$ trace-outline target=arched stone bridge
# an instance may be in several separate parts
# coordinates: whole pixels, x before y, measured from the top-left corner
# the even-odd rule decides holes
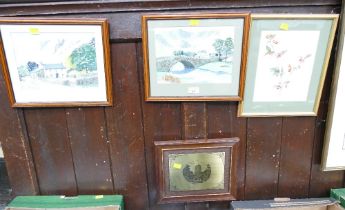
[[[172,66],[179,62],[183,64],[186,70],[187,69],[194,69],[211,62],[217,61],[217,58],[204,59],[192,57],[182,56],[177,56],[173,58],[171,57],[166,57],[158,58],[156,61],[157,67],[157,71],[164,72],[168,72],[170,71]]]

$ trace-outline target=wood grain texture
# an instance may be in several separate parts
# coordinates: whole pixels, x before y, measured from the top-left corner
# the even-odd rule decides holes
[[[111,169],[111,165],[108,150],[108,143],[106,130],[104,109],[100,108],[71,108],[66,110],[67,123],[74,164],[76,178],[78,191],[79,194],[113,194],[113,187]]]
[[[236,182],[237,188],[236,198],[240,200],[244,199],[245,173],[245,165],[246,143],[246,118],[237,118],[237,102],[211,102],[207,104],[207,115],[208,127],[207,125],[208,133],[208,138],[218,138],[235,137],[239,137],[240,141],[238,145],[238,149],[236,154],[233,155],[238,157]],[[212,209],[225,208],[229,208],[229,202],[210,202],[209,207]]]
[[[209,203],[186,203],[185,206],[185,210],[208,210],[209,208]]]
[[[232,203],[228,201],[225,201],[221,202],[209,202],[209,204],[208,209],[211,210],[226,210],[230,209],[230,204]]]
[[[211,102],[207,103],[207,138],[220,138],[235,137],[235,136],[232,132],[232,126],[231,109],[230,102]],[[209,202],[209,209],[216,209],[229,208],[230,202],[225,201],[223,202]],[[241,138],[240,141],[241,143]]]
[[[141,18],[143,15],[162,14],[175,14],[180,13],[191,14],[209,13],[238,13],[242,12],[261,13],[313,13],[317,14],[328,13],[340,13],[340,0],[325,1],[321,4],[320,0],[314,3],[312,0],[295,2],[290,2],[290,6],[279,6],[281,0],[277,1],[270,1],[270,6],[263,6],[268,4],[267,3],[261,6],[254,6],[253,1],[248,0],[244,1],[237,0],[248,6],[244,7],[239,7],[232,1],[203,1],[202,5],[194,7],[189,7],[184,3],[178,2],[164,3],[156,2],[146,8],[143,3],[135,3],[128,5],[124,4],[122,8],[115,4],[113,7],[105,4],[100,8],[96,4],[88,5],[89,4],[78,5],[78,8],[73,9],[73,5],[64,5],[51,7],[51,4],[47,5],[42,5],[41,8],[37,5],[27,5],[22,7],[21,5],[0,5],[0,17],[7,17],[12,16],[16,17],[27,16],[57,18],[106,18],[110,24],[109,27],[110,39],[114,42],[131,42],[141,40]],[[98,7],[92,9],[92,7]]]
[[[143,120],[145,144],[145,148],[147,179],[149,194],[150,209],[159,210],[184,210],[184,204],[157,204],[158,195],[157,194],[158,187],[156,174],[155,173],[155,157],[153,145],[154,141],[165,141],[182,139],[181,132],[182,134],[181,127],[182,122],[181,113],[181,107],[180,103],[176,102],[156,103],[158,102],[145,102],[144,98],[143,63],[142,45],[138,43],[137,50],[138,54],[137,58],[140,86],[141,100],[143,115]]]
[[[50,194],[75,195],[77,194],[77,188],[73,161],[68,134],[66,120],[65,109],[31,109],[25,110],[25,118],[29,137],[32,149],[33,156],[37,172],[37,176],[41,194],[45,195]]]
[[[147,184],[144,148],[143,128],[142,121],[139,87],[136,59],[136,44],[122,44],[112,45],[112,63],[114,87],[113,91],[115,103],[114,107],[105,108],[106,114],[106,120],[108,136],[110,143],[110,155],[112,163],[112,172],[114,180],[114,186],[115,192],[125,196],[126,205],[128,209],[143,209],[148,208],[148,200]]]
[[[4,16],[33,15],[62,14],[95,13],[118,12],[131,11],[135,12],[152,10],[153,11],[162,10],[162,4],[167,9],[171,10],[186,9],[192,10],[203,9],[215,9],[219,8],[236,9],[265,8],[294,7],[296,8],[306,6],[336,6],[340,4],[340,0],[321,1],[323,0],[304,0],[291,2],[287,0],[273,1],[258,0],[254,1],[246,0],[237,0],[229,2],[225,0],[215,1],[208,1],[204,0],[200,1],[194,0],[189,1],[185,0],[164,0],[158,1],[154,0],[148,1],[119,1],[115,0],[109,1],[100,1],[94,0],[92,1],[79,1],[39,3],[14,3],[0,4],[0,13]],[[69,10],[65,10],[67,6]]]
[[[282,122],[282,118],[248,118],[247,139],[246,170],[245,199],[271,199],[277,196],[279,167],[280,161],[280,154]]]
[[[113,1],[78,1],[47,3],[0,4],[0,16],[26,16],[50,18],[66,17],[75,18],[107,18],[110,25],[111,53],[114,99],[114,107],[74,108],[65,110],[60,108],[11,109],[9,103],[3,78],[0,76],[0,138],[4,151],[12,188],[15,194],[62,194],[73,195],[77,193],[121,193],[125,195],[126,209],[133,210],[171,210],[204,209],[220,210],[229,208],[229,202],[186,203],[157,205],[156,200],[157,194],[153,145],[154,140],[166,141],[189,138],[212,138],[239,137],[237,177],[237,199],[265,199],[277,196],[302,197],[313,197],[328,196],[330,188],[344,187],[344,171],[320,172],[321,154],[331,78],[333,67],[330,65],[319,113],[317,118],[302,117],[280,118],[237,118],[237,102],[199,102],[195,103],[167,102],[144,102],[143,69],[141,38],[141,18],[142,14],[220,12],[291,13],[336,13],[340,11],[340,0],[305,0],[292,2],[287,0],[271,1],[258,0],[210,1],[203,0],[179,1],[168,1],[153,0],[142,2],[127,0]],[[103,161],[107,161],[100,166],[95,164]]]
[[[189,102],[185,102],[183,103],[182,104],[182,120],[183,118],[182,125],[183,125],[182,129],[183,133],[182,135],[183,139],[202,139],[207,138],[207,111],[206,102],[195,102],[197,103]],[[208,209],[209,202],[205,202],[203,203],[186,203],[185,205],[185,209],[187,210],[202,209]]]
[[[246,174],[246,162],[247,140],[247,119],[245,118],[239,118],[237,117],[238,109],[237,103],[232,103],[230,104],[231,126],[231,130],[232,136],[241,138],[238,147],[237,154],[238,158],[237,169],[237,178],[236,176],[237,184],[237,192],[236,197],[240,200],[244,200],[245,198],[245,188],[246,182],[245,178]]]
[[[11,108],[6,89],[6,86],[2,74],[0,74],[0,99],[1,103],[0,108],[0,141],[6,162],[7,171],[11,183],[11,187],[14,195],[34,195],[39,194],[39,191],[36,174],[34,163],[32,158],[32,154],[27,135],[24,117],[23,116],[23,110]]]
[[[309,197],[322,197],[329,196],[330,190],[332,188],[336,188],[344,184],[345,178],[344,171],[333,171],[323,172],[321,169],[321,160],[325,129],[328,107],[328,103],[330,91],[331,82],[334,68],[334,57],[331,57],[327,75],[325,80],[325,84],[320,104],[318,115],[316,118],[315,129],[315,135],[313,143],[312,166],[311,171],[309,193]],[[335,47],[333,47],[333,54],[334,56]]]
[[[183,134],[182,135],[183,139],[202,139],[207,137],[207,115],[206,104],[205,102],[201,102],[193,103],[185,102],[183,103],[182,104],[182,116],[183,120],[182,125],[183,125],[182,130]]]
[[[308,197],[309,193],[309,181],[311,168],[314,133],[315,117],[297,117],[293,118],[283,118],[282,138],[280,163],[279,178],[278,195],[279,197],[302,198]]]
[[[312,166],[311,171],[309,191],[309,197],[324,197],[329,196],[330,190],[332,188],[339,188],[343,185],[345,178],[344,171],[326,171],[328,172],[321,171],[321,157],[323,145],[323,141],[325,126],[325,118],[317,117],[316,121],[315,132],[315,136],[313,144]],[[319,105],[324,106],[323,102]]]

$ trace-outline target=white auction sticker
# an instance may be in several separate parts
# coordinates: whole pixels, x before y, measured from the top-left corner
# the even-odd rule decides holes
[[[189,87],[188,89],[188,93],[193,94],[199,94],[200,92],[200,88],[198,87]]]

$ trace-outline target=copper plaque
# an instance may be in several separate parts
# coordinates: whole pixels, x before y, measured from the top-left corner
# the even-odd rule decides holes
[[[181,154],[168,154],[169,162],[169,177],[170,191],[180,191],[203,190],[219,190],[224,189],[224,178],[225,156],[225,152],[212,152],[208,153],[203,153]]]

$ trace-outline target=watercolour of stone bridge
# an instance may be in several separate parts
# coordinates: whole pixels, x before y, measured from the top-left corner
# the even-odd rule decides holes
[[[158,72],[170,72],[172,67],[176,64],[178,63],[182,63],[184,65],[184,69],[187,69],[192,70],[206,64],[218,61],[218,57],[209,58],[205,59],[192,57],[188,56],[177,56],[175,57],[165,57],[157,58],[156,63]]]

